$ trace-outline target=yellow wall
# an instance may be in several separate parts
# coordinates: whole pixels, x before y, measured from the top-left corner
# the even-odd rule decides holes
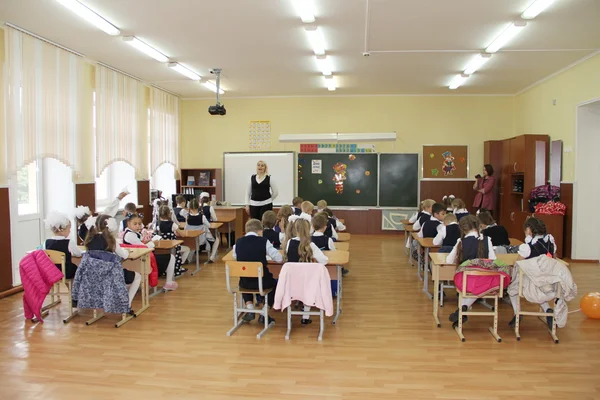
[[[223,99],[228,115],[224,117],[210,116],[206,109],[215,101],[201,100],[187,100],[182,102],[181,167],[186,168],[210,167],[223,168],[222,152],[248,151],[248,123],[252,120],[270,120],[272,129],[271,151],[299,151],[299,144],[280,144],[277,137],[283,133],[333,133],[397,132],[398,140],[394,143],[375,142],[377,152],[421,152],[422,144],[468,144],[470,149],[471,176],[480,170],[483,163],[483,140],[509,138],[513,132],[513,97],[491,96],[472,97],[468,96],[371,96],[363,97],[268,98],[262,99]]]
[[[581,63],[517,96],[514,103],[515,129],[515,134],[528,133],[542,133],[549,134],[552,140],[563,140],[565,148],[570,148],[574,151],[563,153],[563,181],[574,181],[575,145],[576,106],[580,103],[594,99],[600,98],[600,54]],[[553,105],[552,101],[556,99],[556,105]]]

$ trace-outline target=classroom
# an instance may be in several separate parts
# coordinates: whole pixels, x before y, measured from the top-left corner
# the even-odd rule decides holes
[[[596,162],[600,139],[600,0],[457,0],[452,2],[393,0],[124,0],[1,0],[0,5],[0,279],[0,397],[8,399],[349,399],[600,399],[600,249],[597,238],[600,163]]]

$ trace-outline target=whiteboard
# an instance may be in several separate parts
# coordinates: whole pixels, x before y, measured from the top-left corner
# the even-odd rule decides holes
[[[224,153],[224,200],[234,205],[244,205],[246,192],[252,175],[256,173],[256,163],[261,160],[267,164],[269,174],[277,186],[279,194],[275,200],[274,205],[292,204],[292,200],[295,194],[295,185],[296,181],[294,152],[249,152],[245,153]]]

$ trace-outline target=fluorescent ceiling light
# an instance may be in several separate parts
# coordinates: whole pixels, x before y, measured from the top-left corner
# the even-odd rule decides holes
[[[321,55],[323,56],[316,56],[317,64],[320,71],[321,71],[324,76],[328,76],[332,75],[332,69],[331,58],[325,55]]]
[[[301,19],[303,23],[311,23],[315,22],[314,9],[312,0],[293,0],[294,6],[298,15]]]
[[[332,76],[324,76],[328,91],[335,91],[336,89],[336,85],[335,78]]]
[[[211,81],[207,81],[202,83],[205,87],[212,91],[216,93],[217,92],[217,88],[215,83]],[[225,92],[220,86],[219,90],[219,94],[224,94]]]
[[[510,24],[486,49],[486,53],[494,53],[496,52],[505,45],[517,35],[518,35],[527,24],[527,23],[523,21],[519,21]]]
[[[542,12],[556,0],[536,0],[521,14],[521,18],[526,19],[533,19]]]
[[[169,62],[168,67],[189,78],[193,80],[200,80],[201,77],[197,74],[185,67],[180,64],[176,63],[170,63]]]
[[[338,133],[337,138],[337,142],[349,142],[372,141],[396,141],[397,135],[394,131],[391,133]]]
[[[468,79],[469,75],[464,74],[460,74],[456,76],[455,76],[449,85],[449,89],[454,90],[461,86],[464,82]]]
[[[338,134],[334,133],[322,133],[320,134],[279,134],[279,142],[299,142],[303,143],[320,142],[336,142]]]
[[[491,54],[487,54],[483,53],[484,54],[479,54],[472,58],[470,62],[468,63],[466,68],[463,73],[466,75],[470,75],[477,71],[480,67],[484,65],[491,57]]]
[[[168,57],[158,51],[140,40],[133,36],[126,36],[122,38],[125,42],[138,50],[143,53],[151,57],[160,62],[165,62],[169,61]]]
[[[75,13],[80,17],[103,31],[109,35],[116,36],[120,35],[120,30],[93,11],[78,1],[74,0],[55,0],[67,8]]]
[[[310,43],[313,49],[315,55],[325,55],[325,47],[324,38],[322,33],[318,26],[306,26],[305,29],[307,35]]]

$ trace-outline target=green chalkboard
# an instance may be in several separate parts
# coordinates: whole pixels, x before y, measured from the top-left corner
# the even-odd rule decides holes
[[[378,154],[318,153],[299,153],[298,158],[298,195],[304,199],[314,203],[322,199],[326,200],[330,206],[377,206],[378,174]],[[339,174],[333,167],[345,168],[345,173],[338,168]],[[336,182],[341,183],[336,186]]]
[[[379,206],[386,207],[414,207],[418,206],[419,167],[418,158],[418,154],[380,154],[380,164],[379,175],[380,179],[379,192]]]

